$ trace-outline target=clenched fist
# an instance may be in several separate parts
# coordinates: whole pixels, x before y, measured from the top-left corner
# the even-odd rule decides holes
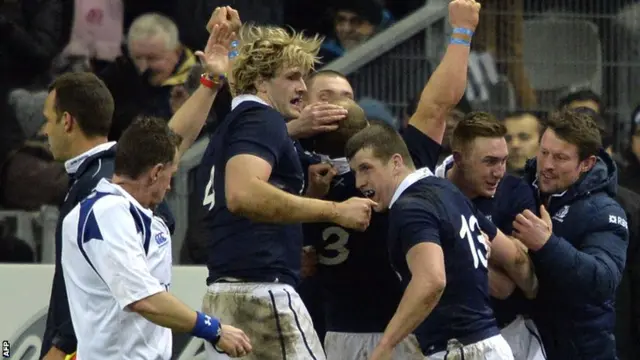
[[[221,325],[221,335],[216,347],[223,351],[230,357],[235,358],[245,356],[252,352],[252,347],[249,339],[245,333],[241,330],[229,325]]]
[[[225,25],[229,28],[231,32],[238,34],[239,30],[242,25],[238,11],[229,6],[224,6],[222,7],[216,7],[213,12],[206,26],[207,31],[210,33],[215,25],[219,25],[220,26]]]
[[[449,5],[449,20],[452,28],[464,28],[473,31],[475,31],[479,21],[479,15],[481,4],[474,0],[453,0]]]
[[[334,222],[346,228],[354,229],[360,231],[364,231],[369,225],[372,209],[374,207],[378,204],[371,199],[354,197],[343,202],[336,204],[336,218]]]

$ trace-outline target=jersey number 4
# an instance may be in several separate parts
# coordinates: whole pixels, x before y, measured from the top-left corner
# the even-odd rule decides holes
[[[210,172],[210,177],[205,189],[203,201],[203,206],[208,206],[210,211],[214,206],[215,204],[215,190],[213,185],[214,183],[215,168],[213,165]]]
[[[487,261],[486,254],[488,250],[488,245],[485,241],[484,236],[481,232],[477,218],[473,215],[468,219],[463,215],[461,215],[461,227],[459,233],[460,238],[468,241],[469,246],[472,256],[474,262],[474,266],[476,269],[481,265],[487,269]],[[480,248],[480,247],[484,249],[484,253]]]
[[[323,253],[329,251],[336,254],[334,256],[318,255],[318,262],[324,265],[337,265],[342,263],[347,260],[350,251],[346,248],[349,238],[349,233],[343,228],[337,226],[333,226],[325,229],[322,233],[322,237],[325,243],[329,243],[324,248]]]

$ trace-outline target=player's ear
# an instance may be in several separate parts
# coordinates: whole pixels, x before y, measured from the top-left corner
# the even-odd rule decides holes
[[[150,182],[153,183],[154,183],[158,180],[160,173],[164,168],[164,164],[159,163],[152,167],[149,173]]]
[[[394,172],[397,171],[401,170],[399,169],[405,164],[401,155],[396,153],[391,158],[392,163]]]
[[[462,156],[460,152],[456,151],[453,151],[452,154],[454,162],[454,163],[458,163],[462,160]]]
[[[584,160],[583,159],[580,163],[580,172],[584,173],[587,172],[592,169],[598,159],[594,156],[590,156]]]
[[[256,89],[258,93],[265,93],[266,91],[266,81],[264,78],[260,77],[254,83]]]

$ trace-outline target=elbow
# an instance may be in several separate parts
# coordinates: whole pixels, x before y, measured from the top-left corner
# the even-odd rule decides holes
[[[140,314],[157,314],[158,312],[152,301],[149,300],[149,298],[145,298],[134,302],[128,305],[127,308],[131,311]]]
[[[228,189],[225,194],[226,202],[227,207],[229,211],[235,215],[242,215],[244,212],[246,201],[247,196],[246,195],[246,191],[242,190]]]

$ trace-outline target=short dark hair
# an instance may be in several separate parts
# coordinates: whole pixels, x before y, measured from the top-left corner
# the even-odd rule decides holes
[[[353,158],[358,151],[365,149],[371,149],[375,157],[387,163],[395,153],[402,156],[406,165],[413,167],[414,164],[409,151],[402,137],[392,126],[382,122],[372,122],[372,124],[351,137],[347,142],[345,149],[345,156],[349,159]]]
[[[583,160],[593,155],[597,155],[602,146],[601,133],[595,120],[590,113],[580,110],[574,110],[565,108],[551,113],[546,123],[546,127],[545,132],[548,129],[552,130],[558,137],[567,142],[576,146],[578,149],[579,160]]]
[[[140,117],[133,122],[123,133],[117,145],[116,152],[114,174],[128,177],[132,179],[136,179],[146,171],[158,164],[167,164],[174,161],[175,154],[182,141],[182,137],[170,129],[166,121],[162,119],[154,117]]]
[[[515,111],[506,113],[503,117],[503,122],[509,119],[521,118],[528,115],[533,117],[537,120],[538,126],[538,132],[541,134],[544,128],[544,124],[546,120],[547,115],[545,112],[541,111],[517,110],[519,111]]]
[[[560,110],[568,106],[572,103],[576,101],[593,101],[598,105],[600,112],[604,111],[603,106],[602,98],[596,93],[590,89],[579,89],[581,90],[574,91],[562,97],[558,102],[557,109]]]
[[[311,87],[312,82],[318,77],[321,76],[331,76],[341,78],[348,81],[348,78],[342,73],[338,71],[327,69],[321,69],[323,70],[314,71],[309,74],[305,80],[307,87]]]
[[[460,121],[456,125],[452,132],[451,141],[451,149],[454,151],[461,151],[477,138],[482,137],[495,138],[504,137],[507,132],[505,125],[498,120],[494,115],[486,112],[478,112],[470,112]]]
[[[345,98],[341,98],[330,102],[333,104],[338,105],[344,108],[348,111],[346,118],[338,122],[338,130],[323,133],[316,136],[314,150],[319,153],[333,157],[343,156],[342,152],[348,140],[368,125],[367,119],[363,109],[353,100]]]
[[[55,109],[58,116],[61,116],[65,111],[73,117],[84,134],[88,137],[104,137],[108,136],[111,126],[112,119],[114,111],[114,100],[112,95],[104,82],[94,74],[89,72],[75,72],[71,73],[66,73],[56,78],[49,87],[48,91],[51,92],[55,90]]]
[[[598,113],[591,108],[583,107],[579,107],[574,109],[576,112],[585,114],[592,117],[600,132],[601,139],[603,148],[607,148],[613,145],[614,141],[614,134],[611,123],[606,120],[604,116]]]

